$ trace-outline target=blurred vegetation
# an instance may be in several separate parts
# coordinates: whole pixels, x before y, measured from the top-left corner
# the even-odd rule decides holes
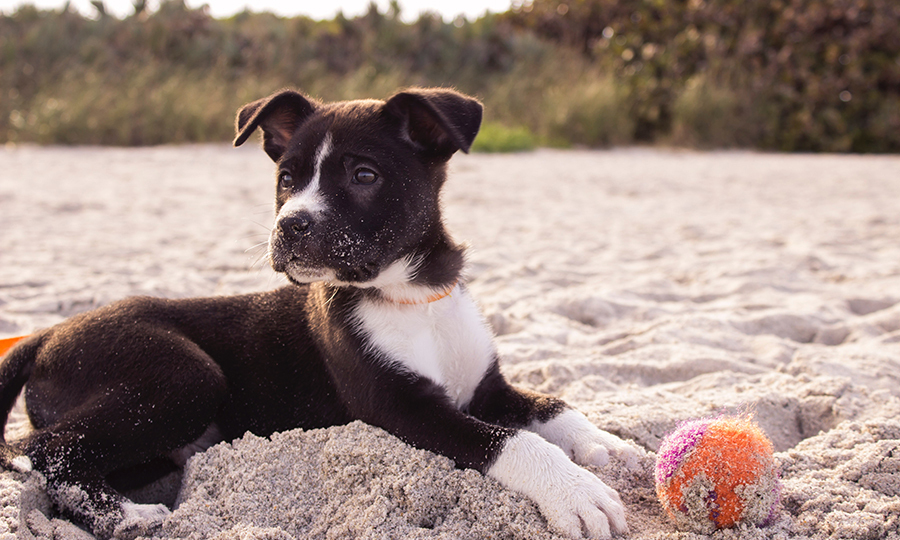
[[[495,122],[484,122],[472,147],[472,151],[490,153],[532,151],[537,145],[535,138],[527,128],[521,127],[510,128]]]
[[[746,147],[792,151],[899,152],[900,148],[900,6],[897,0],[535,0],[515,3],[509,12],[447,22],[426,13],[410,24],[402,21],[396,2],[385,14],[373,6],[364,16],[323,21],[247,12],[216,20],[203,9],[188,9],[181,0],[163,0],[156,11],[147,10],[145,0],[135,0],[134,14],[121,19],[106,14],[101,1],[96,0],[96,15],[87,17],[70,10],[46,11],[27,6],[0,18],[0,141],[15,142],[133,145],[230,140],[238,106],[288,86],[325,100],[388,96],[399,87],[418,85],[452,86],[481,98],[486,106],[485,130],[475,148],[486,151],[521,150],[538,144],[599,146],[651,143],[698,147]]]

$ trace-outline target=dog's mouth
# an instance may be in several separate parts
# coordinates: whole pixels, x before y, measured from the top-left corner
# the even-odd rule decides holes
[[[320,281],[328,281],[333,277],[334,273],[320,268],[311,268],[303,266],[292,261],[285,266],[283,270],[275,270],[287,276],[290,281],[297,283],[310,283]]]
[[[269,256],[272,268],[295,282],[304,283],[322,281],[359,287],[378,287],[384,282],[408,281],[411,274],[405,270],[411,266],[411,260],[399,265],[403,271],[396,271],[394,263],[405,260],[404,256],[397,252],[398,245],[379,242],[377,238],[363,238],[343,230],[323,233],[317,237],[305,236],[293,239],[289,239],[278,233],[271,235],[269,245]]]
[[[381,268],[380,264],[374,261],[370,261],[355,265],[343,260],[340,264],[323,265],[312,263],[307,257],[290,254],[280,256],[274,252],[270,256],[272,267],[276,272],[284,274],[293,281],[300,283],[309,283],[319,281],[333,282],[338,284],[361,285],[374,280],[379,276]]]

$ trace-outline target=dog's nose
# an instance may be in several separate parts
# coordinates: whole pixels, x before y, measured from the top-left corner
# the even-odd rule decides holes
[[[312,217],[306,214],[296,214],[284,218],[280,220],[279,225],[282,234],[287,237],[294,238],[302,236],[308,232],[312,224]]]

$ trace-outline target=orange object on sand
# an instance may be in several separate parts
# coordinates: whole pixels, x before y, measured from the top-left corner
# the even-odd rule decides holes
[[[706,534],[712,533],[715,529],[733,527],[741,521],[763,526],[773,521],[780,496],[777,467],[774,460],[772,444],[757,424],[747,417],[723,417],[714,419],[701,419],[684,424],[663,441],[657,458],[656,477],[657,494],[664,508],[680,529]]]
[[[0,339],[0,358],[19,341],[27,337],[27,335],[20,336]]]

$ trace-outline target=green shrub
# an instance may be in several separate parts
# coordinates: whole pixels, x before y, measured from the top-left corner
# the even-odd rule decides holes
[[[624,88],[611,79],[585,80],[568,87],[557,87],[547,94],[547,109],[552,115],[549,120],[549,141],[565,142],[569,144],[593,147],[602,147],[627,144],[633,141],[634,123],[630,116]]]
[[[756,119],[742,116],[740,98],[734,90],[710,82],[707,77],[700,75],[689,80],[673,104],[673,127],[668,142],[677,146],[707,148],[737,147],[751,143]]]
[[[507,16],[518,27],[532,31],[543,38],[576,49],[628,87],[627,100],[637,142],[689,138],[715,143],[717,137],[710,131],[722,127],[715,118],[722,107],[734,109],[744,129],[719,141],[787,151],[827,151],[900,152],[900,5],[896,0],[707,0],[686,2],[675,0],[534,0],[520,4]],[[702,98],[712,99],[706,111]],[[689,80],[700,86],[685,87]],[[710,118],[710,126],[699,120]]]
[[[484,122],[472,146],[472,151],[488,153],[511,152],[517,152],[533,150],[536,146],[535,136],[525,127],[515,127],[511,128],[495,122]]]

